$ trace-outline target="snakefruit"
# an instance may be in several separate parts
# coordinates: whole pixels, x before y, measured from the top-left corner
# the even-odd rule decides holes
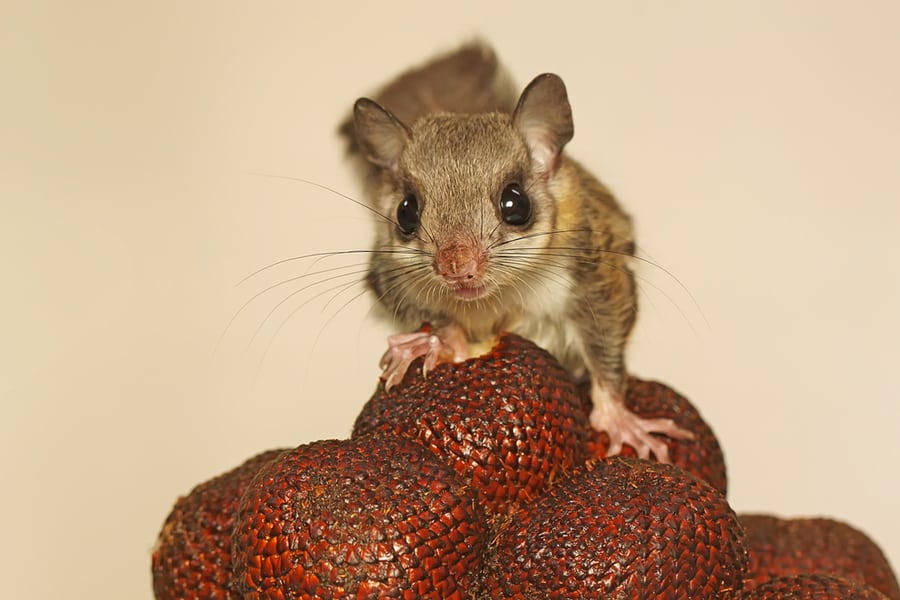
[[[151,568],[155,597],[159,600],[237,599],[230,590],[231,567],[231,532],[241,496],[260,468],[275,459],[284,450],[271,450],[255,456],[236,468],[197,486],[186,496],[179,498],[165,522],[153,552]]]
[[[805,574],[819,574],[840,577],[873,587],[892,600],[900,600],[900,586],[880,548],[864,533],[844,523],[826,518],[805,518],[785,519],[769,515],[746,514],[738,516],[747,534],[750,557],[748,586],[758,585],[772,578]]]
[[[478,492],[479,499],[492,513],[503,513],[536,497],[556,479],[585,459],[589,425],[581,407],[581,400],[569,375],[551,355],[531,342],[512,334],[502,334],[490,353],[460,363],[439,365],[424,378],[421,371],[421,360],[413,363],[403,381],[386,392],[382,383],[359,414],[354,427],[354,436],[377,431],[394,433],[412,438],[451,464]]]
[[[727,491],[727,479],[724,457],[716,436],[694,406],[682,395],[662,383],[629,377],[627,381],[625,403],[630,410],[639,416],[649,418],[670,418],[678,425],[694,434],[694,440],[679,440],[662,436],[668,446],[670,462],[705,480],[725,495]],[[605,458],[610,437],[604,432],[591,430],[588,445],[589,454],[595,458]],[[585,415],[590,413],[591,405],[588,387],[582,386]],[[635,456],[636,452],[631,446],[625,445],[620,456]]]
[[[617,457],[587,464],[519,512],[509,517],[500,527],[491,546],[485,576],[485,596],[490,599],[571,598],[655,598],[660,599],[739,598],[747,562],[746,548],[740,523],[722,495],[705,482],[672,465],[660,464],[633,458]]]
[[[355,439],[320,441],[298,447],[263,467],[245,491],[234,527],[232,549],[234,590],[245,600],[284,598],[468,598],[481,567],[486,537],[486,517],[456,473],[420,446],[395,436],[361,436]]]

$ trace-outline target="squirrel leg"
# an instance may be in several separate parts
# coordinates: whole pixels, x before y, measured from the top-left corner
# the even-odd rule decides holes
[[[388,338],[388,348],[380,360],[381,376],[385,381],[385,389],[388,390],[402,380],[412,362],[420,357],[424,357],[422,370],[424,376],[438,365],[443,363],[464,361],[468,356],[468,347],[465,332],[457,325],[452,324],[432,330],[427,328],[411,333],[393,335]]]
[[[669,463],[668,445],[653,433],[663,434],[675,439],[693,439],[693,433],[676,425],[673,420],[665,418],[643,418],[630,411],[625,405],[622,393],[615,390],[608,384],[595,380],[591,383],[591,393],[593,408],[589,418],[593,428],[607,433],[610,441],[606,456],[618,455],[625,444],[634,448],[640,458],[649,459],[652,453],[659,462]]]

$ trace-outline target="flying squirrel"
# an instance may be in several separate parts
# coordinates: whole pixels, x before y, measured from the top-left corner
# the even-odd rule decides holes
[[[575,377],[590,378],[591,426],[610,435],[609,455],[618,454],[626,443],[642,457],[668,462],[667,445],[655,433],[686,440],[693,436],[669,419],[639,417],[625,407],[625,348],[637,314],[636,286],[630,263],[635,252],[632,222],[605,185],[562,151],[574,134],[572,113],[563,79],[551,73],[536,76],[518,96],[514,83],[491,49],[482,42],[472,42],[401,74],[372,97],[355,101],[352,117],[341,126],[352,156],[359,158],[366,198],[373,210],[384,217],[377,229],[366,282],[387,315],[407,332],[391,336],[381,364],[386,389],[401,381],[413,360],[422,357],[425,374],[441,363],[462,361],[490,346],[500,331],[510,331],[530,339],[555,355]]]

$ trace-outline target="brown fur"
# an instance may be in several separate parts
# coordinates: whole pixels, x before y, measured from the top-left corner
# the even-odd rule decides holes
[[[589,375],[623,393],[625,346],[636,317],[635,283],[628,261],[634,250],[631,220],[604,185],[561,151],[573,133],[564,87],[537,78],[524,92],[517,108],[510,80],[491,51],[479,44],[471,44],[400,76],[374,97],[383,108],[370,101],[357,106],[356,135],[346,122],[340,131],[350,139],[350,152],[369,157],[370,171],[364,178],[365,193],[375,209],[387,218],[378,227],[369,277],[370,288],[401,330],[415,329],[424,321],[437,325],[458,322],[472,341],[480,341],[505,329],[530,337],[558,356],[572,372]],[[484,277],[492,292],[472,302],[458,299],[435,272],[435,255],[460,245],[486,264]],[[505,186],[513,182],[520,184],[531,200],[533,218],[526,227],[512,227],[500,219],[496,202]],[[421,227],[416,237],[402,237],[393,221],[399,201],[410,192],[419,199]]]

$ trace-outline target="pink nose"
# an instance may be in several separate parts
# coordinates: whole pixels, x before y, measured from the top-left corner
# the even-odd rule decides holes
[[[481,266],[474,248],[470,245],[462,244],[450,244],[439,249],[436,255],[435,266],[438,273],[449,282],[456,283],[472,279],[478,275]]]

